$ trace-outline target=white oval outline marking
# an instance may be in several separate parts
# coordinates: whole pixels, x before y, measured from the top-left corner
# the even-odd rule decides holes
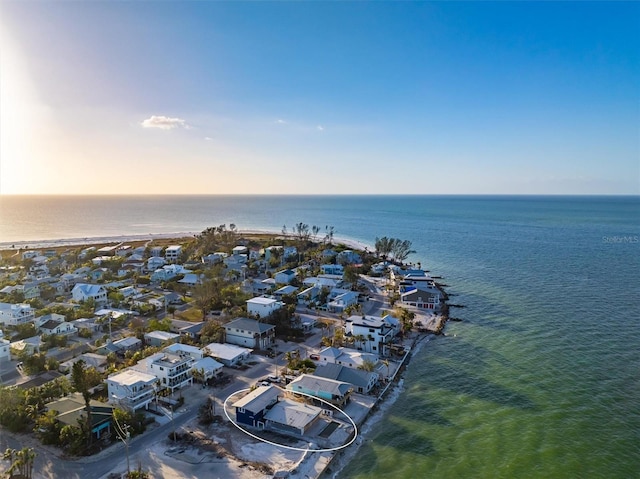
[[[251,388],[246,388],[237,391],[229,395],[224,402],[223,407],[225,415],[230,422],[241,431],[251,437],[260,441],[274,446],[296,451],[307,452],[334,452],[349,446],[355,441],[358,435],[358,429],[353,419],[345,412],[341,410],[336,406],[325,400],[309,394],[295,391],[295,394],[301,394],[320,401],[335,409],[346,416],[353,426],[354,428],[354,433],[353,437],[349,442],[337,447],[331,448],[320,449],[300,448],[281,444],[270,441],[253,434],[242,427],[231,418],[227,410],[227,404],[230,398],[245,391],[251,391]]]

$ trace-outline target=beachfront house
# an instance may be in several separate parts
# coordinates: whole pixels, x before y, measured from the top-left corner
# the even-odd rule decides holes
[[[381,355],[385,355],[387,349],[396,333],[395,327],[393,326],[383,318],[375,316],[363,316],[353,315],[345,320],[345,333],[355,339],[359,349],[364,351]]]
[[[265,350],[274,344],[275,340],[275,326],[247,318],[238,318],[224,325],[226,342],[254,349],[261,349]]]
[[[338,407],[343,407],[347,404],[354,389],[354,386],[345,382],[307,374],[302,374],[288,384],[285,388],[293,393],[303,393],[323,400]]]
[[[441,295],[439,291],[434,288],[427,290],[411,287],[405,289],[405,291],[400,294],[400,302],[409,306],[413,306],[422,309],[431,310],[435,311],[440,309],[440,299]]]
[[[279,397],[283,394],[282,390],[272,385],[267,386],[260,386],[232,404],[235,409],[236,422],[253,427],[264,428],[266,424],[264,417],[267,410],[278,402]]]
[[[316,376],[348,383],[352,385],[355,391],[361,394],[368,394],[375,386],[379,382],[380,375],[375,372],[371,372],[360,369],[355,369],[345,366],[337,364],[325,364],[316,368],[312,375]]]

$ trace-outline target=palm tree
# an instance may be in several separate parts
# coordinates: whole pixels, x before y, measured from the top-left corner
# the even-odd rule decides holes
[[[388,381],[389,377],[389,360],[387,359],[385,359],[381,361],[386,367],[387,369],[387,373],[386,377]]]
[[[89,377],[86,369],[84,360],[80,360],[73,364],[71,378],[73,388],[78,392],[82,394],[85,404],[86,426],[87,442],[90,446],[92,439],[91,431],[92,427],[90,402],[91,398],[89,390]]]

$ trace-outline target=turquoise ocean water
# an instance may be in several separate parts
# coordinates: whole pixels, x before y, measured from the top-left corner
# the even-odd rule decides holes
[[[444,276],[452,302],[467,306],[451,313],[464,321],[448,323],[445,337],[431,341],[413,358],[405,376],[404,391],[372,431],[356,457],[339,475],[345,478],[640,478],[640,199],[636,197],[513,197],[431,196],[278,197],[258,196],[224,197],[210,196],[164,197],[0,197],[0,245],[54,239],[198,231],[213,225],[234,223],[240,228],[277,230],[301,221],[316,226],[334,225],[336,235],[372,244],[376,236],[392,236],[411,240],[417,253],[411,260],[419,261],[435,275]]]

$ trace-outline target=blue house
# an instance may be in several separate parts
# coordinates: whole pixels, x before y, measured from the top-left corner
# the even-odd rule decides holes
[[[342,407],[349,401],[350,396],[354,389],[353,385],[345,382],[327,378],[305,374],[302,374],[285,387],[293,393],[302,393],[316,397],[337,406]]]
[[[233,405],[236,411],[236,422],[254,427],[264,428],[266,423],[265,414],[278,402],[278,398],[283,393],[280,389],[272,385],[267,386],[260,386],[237,401]]]

